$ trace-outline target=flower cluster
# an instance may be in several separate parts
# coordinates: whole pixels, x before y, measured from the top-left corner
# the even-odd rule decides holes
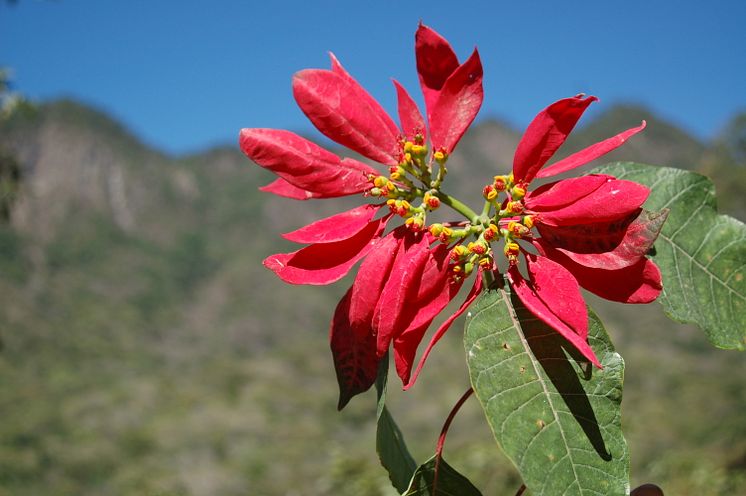
[[[339,303],[331,323],[330,340],[341,393],[339,408],[374,383],[380,359],[392,348],[397,372],[406,388],[412,385],[433,346],[482,290],[483,284],[502,276],[500,266],[516,294],[531,312],[559,332],[592,363],[601,366],[587,342],[587,313],[580,286],[614,302],[637,303],[652,301],[661,290],[660,272],[646,256],[666,216],[650,214],[641,208],[649,192],[644,186],[601,174],[555,181],[530,190],[532,180],[559,175],[607,153],[644,128],[644,123],[544,168],[594,98],[578,96],[553,103],[534,119],[518,145],[511,175],[497,176],[481,190],[485,204],[481,216],[442,189],[449,158],[478,112],[483,101],[482,68],[477,49],[461,64],[449,43],[431,28],[420,24],[415,37],[415,53],[426,118],[407,91],[396,80],[399,126],[331,55],[331,70],[307,69],[293,77],[293,94],[302,111],[325,136],[381,166],[340,157],[289,131],[270,129],[242,129],[240,136],[241,149],[254,162],[279,177],[261,190],[299,200],[357,195],[368,200],[359,206],[283,235],[288,240],[308,245],[295,252],[270,255],[263,263],[287,283],[325,285],[339,280],[362,260],[351,287]],[[417,349],[432,321],[460,291],[465,280],[473,274],[474,280],[462,306],[437,329],[413,372]],[[466,219],[429,224],[429,214],[446,204]],[[389,227],[395,218],[402,218],[398,226]]]

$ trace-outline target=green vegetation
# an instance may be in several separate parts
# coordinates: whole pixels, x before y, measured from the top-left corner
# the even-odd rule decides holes
[[[0,495],[260,495],[392,495],[389,482],[374,453],[376,399],[374,391],[353,400],[344,413],[336,413],[337,388],[327,342],[328,321],[345,286],[288,288],[260,266],[264,256],[291,248],[276,235],[340,209],[338,205],[296,204],[258,194],[256,188],[271,179],[233,149],[216,149],[194,157],[170,158],[145,147],[108,117],[73,102],[56,102],[0,123],[0,147],[12,154],[24,173],[8,224],[0,224],[0,334],[4,344],[0,357]],[[741,353],[713,349],[700,330],[668,322],[658,305],[632,308],[593,302],[626,365],[622,421],[628,443],[634,483],[656,482],[672,495],[718,495],[746,493],[746,364]],[[740,116],[711,147],[652,117],[641,141],[634,139],[613,158],[695,168],[713,176],[724,212],[746,219],[746,179]],[[461,334],[457,324],[435,351],[416,388],[403,394],[391,379],[387,401],[419,465],[432,455],[440,428],[451,407],[469,385]],[[499,454],[476,399],[466,403],[451,428],[445,454],[450,464],[488,494],[514,494],[521,482],[510,462]],[[453,158],[452,180],[458,181],[461,166],[483,171],[487,179],[496,162],[506,166],[515,144],[515,133],[496,123],[484,123],[469,134]],[[591,132],[606,136],[639,122],[641,113],[619,108],[608,113],[569,144],[577,148],[594,139]],[[461,183],[456,189],[482,188]],[[503,154],[495,158],[494,142]]]

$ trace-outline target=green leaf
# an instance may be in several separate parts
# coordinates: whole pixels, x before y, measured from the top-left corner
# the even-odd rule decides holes
[[[454,469],[441,457],[439,464],[437,484],[433,493],[433,485],[434,479],[436,458],[433,457],[419,467],[418,467],[404,496],[482,496],[480,492],[469,480]]]
[[[387,354],[380,362],[376,381],[377,397],[377,418],[376,449],[382,466],[387,470],[393,486],[401,493],[407,490],[410,481],[417,465],[407,448],[403,435],[385,406],[385,399],[389,360]]]
[[[651,188],[651,194],[644,207],[653,210],[670,209],[670,213],[654,246],[656,251],[650,255],[662,271],[664,289],[658,300],[669,317],[677,321],[697,324],[706,334],[711,343],[718,347],[742,350],[746,348],[746,251],[746,225],[732,217],[717,214],[714,187],[710,180],[699,174],[678,169],[631,163],[616,163],[597,168],[593,172],[603,173],[644,184]]]
[[[470,309],[465,329],[465,346],[471,381],[498,444],[515,465],[533,496],[596,494],[605,496],[629,494],[629,454],[620,423],[624,361],[615,351],[599,319],[589,309],[589,343],[601,361],[604,370],[593,369],[564,338],[528,312],[522,304],[504,288],[483,293]]]

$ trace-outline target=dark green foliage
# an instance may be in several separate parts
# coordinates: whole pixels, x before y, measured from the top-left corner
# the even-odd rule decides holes
[[[400,493],[406,491],[410,481],[417,467],[416,463],[409,452],[400,429],[396,424],[385,404],[389,362],[388,355],[380,362],[378,376],[376,380],[377,404],[376,450],[382,465],[387,471],[392,484]]]
[[[576,495],[585,494],[624,495],[629,487],[629,453],[621,429],[621,406],[624,363],[620,355],[616,353],[600,320],[590,311],[589,342],[602,364],[603,370],[594,369],[586,360],[580,360],[561,336],[526,310],[517,298],[511,296],[507,289],[497,289],[482,294],[469,310],[464,339],[472,385],[482,405],[496,441],[516,466],[532,494],[548,496],[558,494]]]
[[[404,496],[481,496],[482,493],[465,477],[459,473],[442,458],[438,463],[435,458],[432,458],[416,469],[415,473],[411,484]],[[436,462],[438,467],[437,480],[435,476]]]

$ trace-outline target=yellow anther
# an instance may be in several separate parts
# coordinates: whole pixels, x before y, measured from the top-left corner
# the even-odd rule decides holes
[[[398,170],[390,174],[389,178],[392,180],[397,180],[401,178],[402,175]]]
[[[525,226],[529,229],[533,228],[534,224],[534,221],[533,216],[528,215],[523,217],[522,221],[524,226]]]
[[[486,228],[483,234],[484,239],[488,242],[494,240],[497,235],[499,231],[497,226],[494,224],[490,224],[488,228]]]
[[[435,237],[439,237],[444,230],[444,226],[441,224],[437,223],[430,225],[429,230],[430,234]]]
[[[387,181],[385,185],[387,190],[391,192],[393,192],[396,190],[396,186],[391,182],[389,182]]]
[[[412,144],[411,148],[411,152],[414,154],[419,155],[423,154],[427,152],[427,147],[423,145]]]
[[[509,242],[505,244],[504,248],[504,252],[506,256],[515,255],[517,256],[520,252],[520,247],[517,243],[513,242]]]
[[[408,152],[404,155],[405,162],[409,163],[410,162],[412,161],[412,154]]]
[[[495,190],[500,191],[505,191],[507,187],[508,180],[507,180],[506,176],[494,176],[494,182],[492,186]]]
[[[468,251],[479,255],[483,255],[487,251],[487,247],[483,244],[479,242],[470,242],[467,246]]]
[[[511,196],[512,194],[513,199],[518,200],[522,199],[525,196],[526,192],[525,188],[524,188],[520,186],[514,186],[511,191]]]
[[[507,213],[515,214],[519,214],[523,212],[523,205],[521,201],[511,201],[507,203],[506,208]]]
[[[436,151],[433,155],[433,157],[436,161],[441,162],[442,162],[445,160],[446,156],[442,151]]]
[[[462,245],[458,245],[452,249],[451,253],[454,260],[457,260],[464,257],[465,256],[469,253],[467,248]]]
[[[512,184],[514,183],[514,176],[512,172],[507,177],[509,183]]]
[[[387,177],[381,176],[377,176],[374,180],[373,182],[376,187],[381,188],[387,185],[388,181]]]
[[[411,151],[414,144],[412,141],[406,141],[404,144],[404,152],[406,153]]]
[[[417,231],[418,231],[423,228],[423,223],[422,218],[414,216],[416,217],[410,217],[405,221],[405,225],[411,229]]]
[[[423,204],[430,210],[434,210],[440,207],[440,199],[431,191],[426,191],[423,196]]]
[[[462,272],[462,270],[463,270],[461,265],[454,265],[451,270],[452,270],[453,273],[458,274]]]
[[[493,184],[487,184],[483,189],[483,196],[486,200],[491,201],[492,201],[498,196],[499,192],[495,187]]]
[[[485,269],[487,269],[491,268],[492,264],[492,260],[488,257],[484,257],[479,259],[479,266]]]
[[[396,204],[396,200],[394,199],[390,199],[386,201],[387,206],[391,207],[395,205]]]
[[[522,237],[530,233],[530,229],[519,222],[510,221],[508,225],[508,229],[513,235],[518,237]]]

